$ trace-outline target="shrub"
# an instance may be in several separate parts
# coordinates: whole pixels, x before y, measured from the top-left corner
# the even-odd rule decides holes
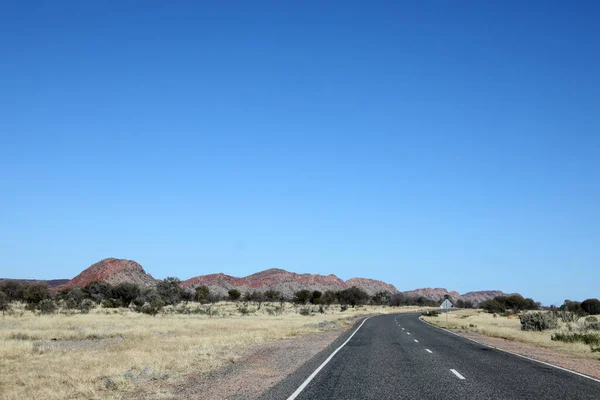
[[[431,311],[426,311],[421,314],[421,315],[426,316],[435,317],[439,316],[440,313],[437,311],[433,310]]]
[[[83,299],[79,306],[79,310],[80,310],[82,314],[86,314],[95,307],[95,303],[93,300],[89,299]]]
[[[273,315],[277,316],[283,314],[283,313],[285,309],[285,305],[284,304],[280,304],[282,305],[271,307],[267,307],[266,310],[268,315]]]
[[[179,303],[183,297],[181,283],[180,279],[173,277],[168,277],[163,280],[157,283],[156,290],[166,305],[173,305]]]
[[[238,290],[236,289],[232,289],[228,291],[228,293],[230,300],[235,301],[239,300],[241,296],[241,292]]]
[[[557,324],[557,320],[555,316],[551,313],[543,312],[534,312],[520,315],[521,330],[528,331],[540,331],[548,329],[552,329],[556,328]]]
[[[42,314],[50,314],[55,312],[57,308],[57,306],[54,300],[50,299],[45,299],[41,301],[40,301],[38,305],[38,309],[40,310]]]
[[[68,309],[74,309],[79,307],[86,295],[82,289],[78,287],[73,287],[66,293],[64,295],[65,304]]]
[[[120,299],[104,299],[106,300],[102,300],[101,305],[104,308],[117,308],[122,307],[123,304],[122,303]]]
[[[506,311],[506,307],[501,303],[494,299],[490,299],[485,301],[481,303],[479,307],[489,313],[498,314],[504,313]]]
[[[596,345],[600,345],[600,335],[593,333],[588,332],[584,333],[563,333],[559,332],[552,335],[550,340],[556,341],[560,341],[568,343],[574,343],[578,342],[586,344],[591,346]]]
[[[140,288],[136,285],[132,283],[127,282],[123,282],[113,287],[112,298],[121,300],[122,305],[127,306],[135,299],[139,296],[140,292]]]
[[[87,296],[97,303],[99,303],[103,300],[110,298],[112,296],[113,288],[108,282],[96,280],[91,282],[83,289]]]
[[[0,291],[0,311],[1,309],[3,316],[5,312],[10,311],[11,307],[10,303],[9,296],[4,293],[5,292]]]
[[[311,313],[311,311],[309,307],[303,307],[299,309],[299,314],[305,316],[309,316]]]
[[[278,291],[272,290],[268,290],[264,292],[264,296],[267,301],[273,301],[280,300],[282,296],[280,292]]]
[[[343,305],[341,305],[340,310],[342,312],[347,311],[349,306],[345,304]]]
[[[35,283],[33,284],[25,285],[23,289],[23,298],[27,303],[32,304],[38,304],[42,301],[50,298],[51,296],[47,284],[43,283]]]
[[[206,286],[202,285],[204,286],[199,286],[195,288],[195,300],[201,303],[202,304],[208,303],[210,300],[210,289]]]
[[[585,299],[581,304],[581,306],[582,310],[589,314],[593,315],[597,315],[600,314],[600,300],[599,300],[595,298]]]
[[[585,321],[591,323],[598,322],[598,319],[596,317],[592,316],[589,316],[585,318]]]
[[[293,302],[297,304],[304,304],[308,303],[312,296],[312,292],[309,290],[299,290],[301,291],[296,291],[294,294]]]
[[[23,285],[20,281],[16,280],[9,280],[0,284],[0,291],[4,292],[8,299],[8,302],[17,301],[23,300]]]

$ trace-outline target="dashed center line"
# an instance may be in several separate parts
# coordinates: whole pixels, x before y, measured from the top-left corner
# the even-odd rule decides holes
[[[402,328],[402,330],[405,330],[405,328]]]
[[[415,339],[414,341],[417,343],[418,343],[418,340]]]
[[[455,370],[454,369],[450,369],[450,371],[460,379],[463,380],[466,378],[464,377],[459,373]]]
[[[409,335],[411,334],[409,332],[405,332]]]
[[[428,349],[424,349],[429,353],[432,353],[432,351]]]

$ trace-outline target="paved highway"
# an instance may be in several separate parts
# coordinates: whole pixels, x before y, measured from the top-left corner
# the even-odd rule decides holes
[[[600,399],[600,382],[484,346],[431,326],[419,320],[417,314],[393,314],[372,317],[362,322],[263,396],[264,400],[296,399],[300,400],[331,399],[347,400],[354,399],[496,399],[500,400],[519,399]]]

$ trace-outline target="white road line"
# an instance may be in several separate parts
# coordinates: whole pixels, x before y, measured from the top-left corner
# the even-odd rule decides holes
[[[428,349],[424,349],[429,353],[432,353],[432,351]]]
[[[586,378],[596,382],[600,383],[600,380],[578,372],[565,368],[546,362],[535,359],[519,354],[483,343],[471,338],[467,338],[449,330],[438,326],[418,318],[420,321],[433,327],[447,332],[457,336],[463,339],[466,339],[483,346],[516,356],[525,359],[548,366]]]
[[[298,396],[304,389],[314,378],[331,360],[352,338],[370,317],[367,317],[360,325],[350,336],[347,340],[334,351],[316,370],[305,380],[287,400],[295,400]]]
[[[454,369],[450,369],[450,371],[460,379],[463,380],[465,379],[462,375],[455,370]]]
[[[418,343],[418,340],[415,339],[414,341],[417,343]]]
[[[402,330],[405,330],[403,327]]]
[[[409,332],[405,332],[409,335],[411,334]]]

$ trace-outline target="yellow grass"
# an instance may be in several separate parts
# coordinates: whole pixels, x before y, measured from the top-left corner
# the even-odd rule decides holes
[[[168,389],[183,380],[185,373],[206,373],[238,360],[245,349],[270,341],[332,329],[349,324],[351,319],[366,314],[406,311],[416,311],[416,307],[394,308],[373,306],[356,308],[341,312],[339,306],[332,306],[326,313],[303,316],[291,305],[287,304],[281,316],[268,315],[266,310],[279,304],[264,305],[256,312],[256,306],[250,305],[251,315],[241,316],[235,303],[220,303],[212,308],[218,312],[217,316],[168,313],[160,314],[155,317],[122,309],[95,309],[89,314],[73,314],[36,315],[15,304],[15,315],[0,317],[0,395],[2,399],[117,399],[135,393],[144,393],[144,383],[151,379],[165,381],[164,392],[152,394],[159,399],[172,397]],[[206,310],[208,306],[191,305],[192,310],[199,307]]]
[[[495,316],[481,310],[458,310],[447,314],[448,322],[446,322],[446,314],[441,314],[437,317],[431,317],[423,316],[422,318],[428,322],[444,327],[455,330],[466,330],[476,332],[488,336],[502,338],[525,343],[529,343],[548,348],[555,349],[586,358],[595,359],[600,359],[600,353],[595,353],[591,352],[590,346],[580,343],[568,343],[551,340],[552,334],[558,332],[569,332],[568,325],[560,321],[557,329],[548,330],[540,332],[522,331],[519,318],[516,316],[511,317]],[[571,329],[574,331],[580,331],[583,325],[583,318],[575,323],[571,323]]]

